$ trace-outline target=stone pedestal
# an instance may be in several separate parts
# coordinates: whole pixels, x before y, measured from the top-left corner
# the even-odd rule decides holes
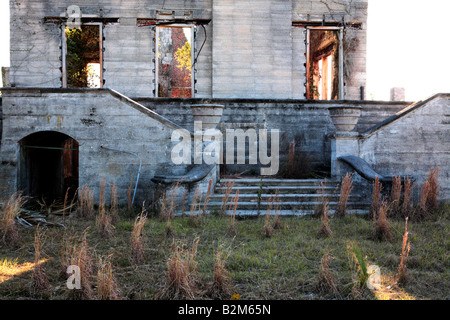
[[[347,172],[345,164],[338,160],[339,157],[344,156],[352,155],[359,156],[359,134],[355,132],[338,132],[331,135],[331,173],[333,177],[338,177],[343,176]]]
[[[334,106],[329,108],[330,116],[337,131],[330,135],[331,139],[331,173],[333,177],[339,177],[345,175],[346,171],[346,165],[337,159],[340,157],[352,155],[359,156],[359,133],[353,131],[360,117],[362,108],[358,106]]]

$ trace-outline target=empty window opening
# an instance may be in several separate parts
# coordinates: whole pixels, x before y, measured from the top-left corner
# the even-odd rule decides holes
[[[55,201],[63,201],[67,191],[69,199],[73,198],[78,188],[79,180],[79,145],[77,141],[64,134],[56,132],[47,131],[35,133],[26,137],[19,142],[20,150],[19,179],[18,187],[25,195],[30,197],[35,201],[44,201],[49,205]]]
[[[159,26],[156,33],[157,57],[157,63],[156,67],[157,77],[157,87],[156,89],[157,97],[172,97],[189,98],[193,97],[193,76],[192,72],[193,50],[193,27],[187,26]]]
[[[307,99],[332,100],[343,99],[343,90],[342,39],[342,32],[340,29],[332,30],[320,28],[309,28],[307,31],[307,87],[306,93]]]
[[[63,87],[74,88],[102,88],[102,28],[101,24],[84,24],[79,28],[72,29],[64,27],[65,40],[64,45],[65,52],[63,64],[63,68],[65,72],[63,76]]]

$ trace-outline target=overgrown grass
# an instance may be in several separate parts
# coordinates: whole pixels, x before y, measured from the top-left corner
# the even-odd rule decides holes
[[[15,220],[18,216],[21,210],[25,203],[25,198],[19,193],[15,193],[8,199],[4,206],[0,211],[0,237],[2,243],[8,246],[13,246],[17,243],[19,239],[19,235],[17,225],[15,224]]]
[[[100,299],[98,281],[115,282],[113,287],[103,287],[102,298],[143,299],[154,299],[166,296],[170,298],[210,299],[218,297],[228,299],[237,294],[243,299],[415,299],[447,299],[450,295],[450,282],[448,254],[449,238],[448,213],[423,221],[408,221],[408,236],[409,252],[405,251],[405,220],[390,220],[390,230],[392,237],[390,241],[378,241],[373,238],[374,221],[362,216],[348,215],[341,218],[330,217],[328,222],[333,232],[333,237],[318,237],[317,232],[323,223],[320,219],[312,217],[283,217],[283,228],[273,229],[270,238],[264,235],[265,216],[255,219],[245,219],[235,216],[234,233],[229,232],[230,216],[204,215],[201,226],[189,223],[189,217],[175,217],[172,221],[173,234],[168,238],[165,231],[167,221],[150,216],[141,231],[145,262],[137,265],[130,257],[130,243],[135,219],[122,215],[112,236],[107,239],[98,234],[94,220],[66,217],[66,228],[46,228],[42,250],[47,258],[42,264],[50,285],[43,296],[35,297],[28,289],[32,285],[35,257],[35,232],[19,227],[18,232],[20,236],[15,248],[0,246],[0,299]],[[382,282],[380,291],[361,290],[354,294],[355,264],[350,263],[348,245],[354,243],[359,247],[358,255],[369,265],[377,265],[381,268]],[[82,273],[82,290],[72,291],[66,287],[67,276],[61,277],[68,265],[79,265]],[[178,286],[170,286],[180,275],[173,267],[177,262],[188,271],[186,280],[179,282]],[[399,265],[407,266],[408,281],[398,283]],[[321,277],[330,290],[318,290],[318,281]],[[211,291],[212,283],[216,283],[215,291]],[[95,257],[109,257],[101,260]],[[113,273],[114,277],[108,278]]]

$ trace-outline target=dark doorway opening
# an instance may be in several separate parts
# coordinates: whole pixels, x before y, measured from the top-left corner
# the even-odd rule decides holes
[[[48,204],[58,201],[63,201],[67,191],[69,199],[73,198],[77,192],[79,181],[79,145],[77,141],[70,137],[61,133],[48,131],[32,134],[19,141],[20,149],[19,181],[18,186],[25,196],[29,196],[33,201],[43,201]]]

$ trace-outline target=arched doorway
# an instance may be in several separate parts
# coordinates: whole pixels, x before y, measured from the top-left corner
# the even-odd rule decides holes
[[[79,173],[79,143],[72,138],[62,133],[51,131],[45,131],[32,134],[19,141],[20,151],[18,188],[25,195],[37,200],[44,200],[46,204],[55,201],[63,200],[68,189],[68,196],[72,199],[78,189]]]

